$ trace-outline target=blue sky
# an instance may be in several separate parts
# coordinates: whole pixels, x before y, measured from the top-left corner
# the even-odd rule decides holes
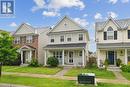
[[[88,29],[90,38],[90,46],[89,50],[94,52],[96,49],[96,47],[94,41],[95,33],[94,29],[94,25],[95,21],[104,20],[109,16],[111,15],[113,18],[118,19],[126,18],[130,18],[130,9],[129,11],[130,5],[130,1],[128,0],[15,0],[15,17],[13,18],[0,18],[0,29],[6,30],[9,31],[15,31],[20,24],[24,22],[29,24],[35,27],[41,27],[48,26],[52,26],[56,24],[58,20],[59,20],[65,15],[69,16],[71,18],[82,25],[83,26]]]

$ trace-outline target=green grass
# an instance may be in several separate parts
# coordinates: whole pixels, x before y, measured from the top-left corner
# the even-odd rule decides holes
[[[12,66],[3,66],[2,69],[3,72],[14,72],[27,73],[38,74],[42,74],[53,75],[60,71],[61,70],[63,69],[61,68],[57,68],[59,67],[55,68],[41,67],[26,67]]]
[[[129,80],[130,80],[130,73],[126,72],[121,72],[124,77]]]
[[[130,87],[129,85],[112,84],[100,83],[98,83],[98,86],[88,85],[78,85],[77,86],[76,81],[63,80],[59,79],[42,78],[27,77],[17,76],[11,75],[13,76],[9,75],[5,75],[0,78],[0,83],[16,84],[19,85],[31,86],[36,87]]]
[[[111,71],[101,70],[94,68],[96,69],[92,68],[93,69],[89,68],[91,69],[83,68],[73,68],[64,75],[66,76],[77,76],[78,74],[85,73],[95,73],[96,77],[99,78],[111,79],[115,79],[115,76]]]

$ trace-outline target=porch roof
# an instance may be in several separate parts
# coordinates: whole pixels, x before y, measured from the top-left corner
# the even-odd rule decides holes
[[[106,48],[104,49],[111,48],[130,48],[130,42],[127,42],[123,43],[98,43],[97,46],[98,49],[104,48],[102,49]]]
[[[29,45],[25,45],[21,47],[20,50],[25,50],[26,49],[33,50],[37,49],[34,47]]]
[[[86,47],[86,43],[71,43],[69,44],[50,44],[44,47],[46,49],[57,49],[66,48],[64,49],[71,48],[85,48]]]

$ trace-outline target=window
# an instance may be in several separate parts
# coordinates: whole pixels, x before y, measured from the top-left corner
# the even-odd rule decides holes
[[[113,27],[109,27],[107,30],[107,39],[109,40],[113,40],[114,38],[114,32],[112,28]]]
[[[54,52],[53,53],[53,57],[60,59],[62,58],[62,52],[60,51],[56,51]]]
[[[20,37],[15,37],[14,42],[14,44],[20,44]]]
[[[26,43],[32,43],[33,38],[32,38],[31,34],[30,36],[26,36]]]
[[[130,30],[128,30],[128,39],[130,39]]]
[[[83,39],[83,34],[79,34],[79,41],[82,41]]]
[[[64,36],[60,36],[60,42],[64,42]]]
[[[71,38],[67,38],[67,41],[70,42],[71,42]]]
[[[82,54],[82,51],[79,51],[79,55],[81,58]]]
[[[54,39],[51,38],[51,43],[54,43]]]

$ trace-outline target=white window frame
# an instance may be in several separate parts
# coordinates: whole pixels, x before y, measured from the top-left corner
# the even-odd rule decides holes
[[[20,44],[20,37],[18,35],[16,38],[15,36],[14,43],[15,44]]]
[[[83,41],[84,39],[84,35],[85,34],[81,33],[77,36],[79,36],[78,39],[79,41]],[[79,39],[82,38],[82,40]]]
[[[27,36],[26,37],[26,43],[32,43],[33,39],[33,36],[31,35]]]
[[[54,43],[55,41],[54,36],[51,36],[50,39],[50,43]],[[52,39],[54,39],[54,42],[51,42]]]
[[[65,41],[65,37],[66,36],[62,35],[60,37],[60,42],[66,42]],[[62,36],[63,38],[61,38]],[[61,40],[63,39],[63,41]]]
[[[67,42],[71,42],[72,42],[72,35],[69,35],[68,33],[67,37]],[[68,39],[69,37],[70,39],[70,41]]]
[[[114,40],[114,31],[112,30],[107,30],[107,40]],[[109,29],[109,28],[108,27],[108,29]],[[113,28],[112,27],[112,29],[113,29]]]

